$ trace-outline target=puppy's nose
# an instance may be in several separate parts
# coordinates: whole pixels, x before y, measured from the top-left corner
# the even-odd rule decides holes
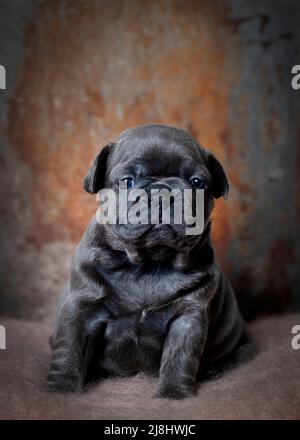
[[[151,190],[154,189],[159,189],[157,190],[166,189],[170,191],[173,189],[168,183],[159,181],[154,183],[151,186]]]

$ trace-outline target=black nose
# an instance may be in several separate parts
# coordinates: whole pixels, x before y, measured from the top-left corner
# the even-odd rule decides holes
[[[151,185],[150,190],[155,189],[161,190],[162,189],[166,189],[170,191],[174,188],[173,187],[167,183],[165,182],[158,181],[156,182],[155,182]]]

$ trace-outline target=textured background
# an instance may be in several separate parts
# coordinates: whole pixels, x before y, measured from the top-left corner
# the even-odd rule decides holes
[[[299,115],[300,93],[290,87],[292,65],[300,63],[299,18],[298,0],[259,0],[115,1],[2,0],[0,4],[0,61],[7,69],[7,90],[0,92],[1,203],[0,254],[1,287],[0,315],[38,319],[49,318],[68,275],[71,254],[97,205],[95,199],[83,192],[81,184],[89,163],[102,146],[124,129],[137,124],[156,122],[171,124],[187,129],[205,146],[213,150],[223,163],[231,184],[230,199],[218,202],[214,217],[213,233],[218,255],[235,288],[244,312],[250,318],[262,313],[279,312],[300,306],[299,236],[300,210],[300,147]]]

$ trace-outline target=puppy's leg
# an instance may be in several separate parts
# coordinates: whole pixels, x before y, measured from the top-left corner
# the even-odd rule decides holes
[[[79,391],[83,388],[84,382],[84,366],[83,349],[84,343],[83,324],[80,315],[80,307],[72,298],[68,298],[64,303],[60,309],[58,316],[55,333],[52,338],[52,344],[53,354],[47,381],[49,391]]]
[[[83,376],[82,372],[83,366],[83,360],[81,356],[82,342],[80,332],[80,327],[78,316],[78,310],[71,301],[67,301],[62,307],[59,314],[55,334],[52,339],[52,344],[53,354],[47,381],[48,391],[79,391],[83,386]]]
[[[81,307],[79,303],[69,300],[61,308],[58,318],[57,326],[52,345],[53,351],[53,355],[47,380],[48,387],[48,391],[75,392],[83,390],[85,383],[86,375],[89,363],[93,353],[93,342],[101,328],[105,326],[104,321],[105,317],[101,315],[101,311],[97,313],[97,319],[88,317],[92,312],[92,303],[88,308],[87,305]]]
[[[208,321],[207,308],[194,303],[186,306],[185,310],[171,323],[164,346],[161,363],[158,393],[159,397],[183,398],[195,394],[195,386],[200,359],[206,342],[208,326]]]

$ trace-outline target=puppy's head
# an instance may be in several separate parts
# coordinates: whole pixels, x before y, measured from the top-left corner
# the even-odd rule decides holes
[[[110,188],[119,196],[119,183],[123,182],[128,191],[128,198],[133,191],[142,190],[149,196],[148,201],[141,204],[141,197],[132,198],[128,203],[128,210],[132,209],[136,203],[149,214],[148,219],[150,221],[150,200],[154,189],[159,191],[163,189],[183,194],[185,189],[204,189],[204,225],[207,225],[214,203],[214,198],[227,197],[229,189],[228,182],[222,166],[218,160],[209,152],[201,147],[192,136],[183,130],[163,125],[142,125],[127,130],[121,134],[117,141],[104,147],[97,157],[84,180],[84,188],[91,193],[96,193],[104,188]],[[162,224],[162,211],[164,207],[160,207],[158,223],[154,225],[149,221],[144,224],[124,224],[106,225],[112,235],[130,249],[148,250],[154,254],[159,255],[158,249],[171,249],[176,252],[188,248],[192,248],[202,237],[198,235],[186,235],[186,224],[178,224],[174,221],[172,209],[175,199],[171,196],[169,207],[171,220],[169,224]],[[193,200],[192,207],[193,214],[195,208]]]

